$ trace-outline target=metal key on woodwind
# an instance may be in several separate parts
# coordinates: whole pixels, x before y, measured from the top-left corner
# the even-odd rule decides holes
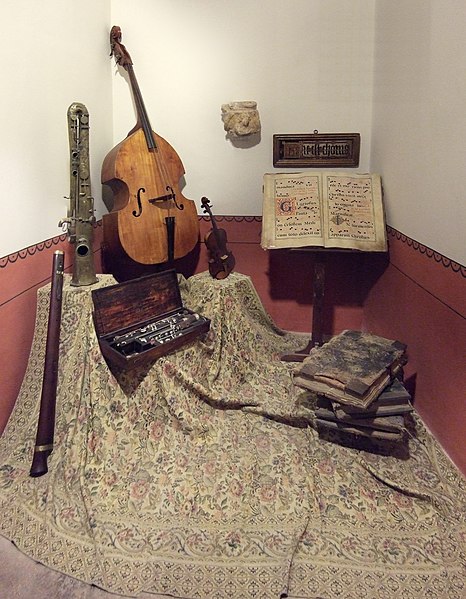
[[[187,316],[181,319],[176,319],[176,324],[172,325],[167,331],[160,336],[162,332],[155,332],[149,335],[143,337],[139,337],[138,341],[143,344],[151,343],[159,341],[166,338],[169,335],[174,335],[174,333],[178,332],[177,336],[181,335],[183,330],[187,328],[196,321],[200,318],[198,314],[192,314],[194,315]]]
[[[138,339],[141,335],[145,333],[158,332],[169,327],[173,323],[177,321],[177,317],[168,317],[156,322],[151,323],[143,327],[136,329],[125,334],[114,337],[113,342],[117,347],[122,347],[126,345],[131,341]]]

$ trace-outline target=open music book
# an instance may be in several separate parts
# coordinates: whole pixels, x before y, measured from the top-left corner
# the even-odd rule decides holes
[[[312,246],[330,248],[342,248],[366,251],[387,251],[386,227],[383,204],[381,178],[376,174],[314,172],[312,173],[272,173],[264,175],[263,196],[263,213],[261,245],[264,249],[285,248]]]

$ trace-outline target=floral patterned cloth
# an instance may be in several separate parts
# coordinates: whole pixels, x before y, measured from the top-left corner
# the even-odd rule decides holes
[[[236,272],[220,282],[203,273],[179,282],[185,306],[211,319],[210,333],[149,365],[121,372],[103,360],[92,322],[91,287],[72,288],[65,277],[54,451],[48,459],[49,473],[39,478],[29,477],[39,406],[48,312],[49,285],[39,290],[35,335],[27,370],[14,411],[0,443],[0,531],[28,555],[54,569],[121,595],[136,596],[144,591],[188,598],[222,599],[273,598],[285,593],[294,596],[354,599],[364,597],[465,598],[466,484],[419,422],[413,419],[409,446],[393,446],[390,451],[345,437],[320,436],[313,427],[313,397],[292,383],[294,364],[280,361],[279,355],[303,345],[302,337],[280,331],[265,312],[249,278]],[[94,288],[115,283],[110,276],[102,274]]]

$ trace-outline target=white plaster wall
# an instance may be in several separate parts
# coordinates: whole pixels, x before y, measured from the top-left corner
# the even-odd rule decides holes
[[[186,169],[184,195],[196,202],[200,213],[200,199],[204,194],[211,200],[214,213],[236,215],[260,215],[262,211],[262,177],[265,172],[274,171],[272,160],[272,135],[276,133],[360,132],[362,140],[360,171],[367,171],[369,165],[373,70],[374,0],[266,0],[237,0],[233,2],[218,0],[137,0],[129,4],[126,0],[112,0],[112,24],[121,26],[123,42],[130,54],[153,129],[169,141],[182,159]],[[221,118],[221,105],[230,101],[257,100],[262,126],[260,142],[249,147],[247,142],[234,145],[226,137]],[[125,71],[112,63],[114,143],[120,142],[135,123],[135,115]]]
[[[102,213],[103,207],[100,198],[100,168],[103,157],[112,143],[112,116],[111,75],[109,67],[107,34],[110,15],[110,0],[81,0],[77,3],[70,0],[1,0],[2,25],[0,39],[1,70],[0,117],[0,167],[2,186],[0,205],[0,257],[60,234],[58,223],[66,215],[70,188],[67,110],[72,101],[80,101],[86,105],[90,114],[91,183],[96,200],[97,217]]]
[[[69,152],[66,111],[72,101],[84,101],[90,112],[92,181],[98,218],[105,210],[101,201],[100,166],[107,151],[125,136],[136,120],[127,81],[109,57],[108,33],[112,24],[120,25],[135,68],[154,130],[169,139],[186,167],[184,194],[198,202],[202,194],[210,198],[216,213],[260,215],[262,173],[272,170],[272,133],[354,131],[362,133],[361,170],[379,171],[383,176],[388,223],[411,237],[465,265],[466,206],[461,178],[466,168],[466,82],[462,66],[466,61],[466,38],[462,30],[466,17],[466,4],[460,0],[299,0],[258,2],[245,0],[229,3],[216,0],[110,0],[73,2],[69,0],[3,0],[0,45],[3,84],[0,96],[0,163],[3,192],[0,202],[0,257],[59,234],[58,221],[66,215],[69,186]],[[226,139],[220,114],[221,103],[247,99],[257,100],[263,125],[260,142],[250,147],[235,146]]]
[[[4,191],[0,203],[0,257],[59,234],[58,221],[66,215],[69,190],[69,149],[66,110],[74,100],[85,103],[90,113],[91,178],[97,218],[106,210],[101,201],[100,168],[105,154],[132,129],[135,117],[127,80],[109,57],[108,33],[113,23],[122,26],[124,42],[132,56],[153,129],[168,139],[180,156],[186,169],[184,194],[200,205],[201,196],[208,195],[217,214],[261,215],[262,174],[272,170],[272,133],[338,132],[361,132],[362,142],[360,171],[369,169],[373,63],[373,25],[374,5],[372,0],[298,0],[257,2],[253,0],[222,1],[214,0],[110,0],[73,2],[69,0],[3,0],[1,46],[3,87],[0,96],[0,163]],[[220,112],[222,103],[248,99],[257,100],[263,125],[259,144],[233,144],[226,139]]]
[[[375,76],[371,170],[379,171],[383,176],[388,223],[412,238],[462,264],[466,265],[466,196],[464,182],[466,171],[466,37],[465,33],[466,3],[462,0],[377,0],[375,39]]]

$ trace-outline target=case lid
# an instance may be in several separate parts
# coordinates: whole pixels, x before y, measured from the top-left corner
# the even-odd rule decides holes
[[[94,305],[94,320],[97,333],[99,337],[112,334],[127,328],[140,326],[150,320],[154,320],[158,317],[183,307],[178,282],[176,270],[168,270],[162,272],[149,275],[91,291]]]

